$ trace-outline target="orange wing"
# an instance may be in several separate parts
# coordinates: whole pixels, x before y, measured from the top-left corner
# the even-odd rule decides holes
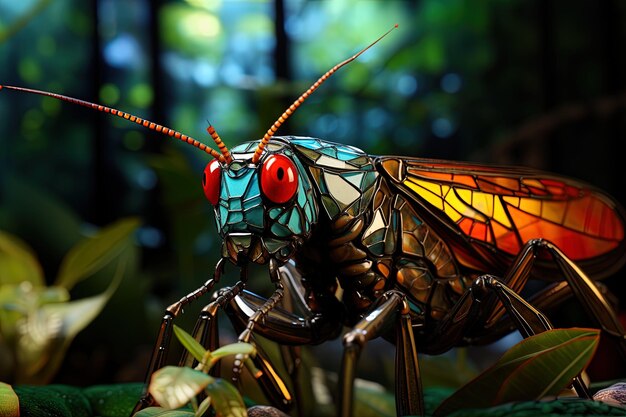
[[[381,157],[378,161],[386,174],[404,191],[422,204],[438,210],[438,217],[470,239],[481,242],[507,254],[516,255],[527,241],[536,238],[544,238],[554,243],[573,260],[594,263],[601,258],[623,256],[625,218],[622,210],[617,203],[604,193],[579,181],[526,168],[505,166],[493,166],[446,161],[393,157]]]

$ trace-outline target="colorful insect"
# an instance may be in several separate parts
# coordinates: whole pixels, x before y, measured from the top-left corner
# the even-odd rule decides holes
[[[118,110],[56,94],[10,86],[4,88],[53,97],[112,114],[186,142],[215,157],[204,169],[203,189],[214,210],[223,253],[211,280],[166,309],[147,375],[164,365],[173,321],[185,305],[211,291],[219,281],[227,261],[241,269],[241,280],[232,287],[221,289],[202,313],[195,330],[196,337],[212,349],[217,343],[216,318],[219,310],[225,310],[240,333],[239,341],[251,342],[255,333],[287,346],[317,344],[337,337],[345,325],[351,329],[343,335],[344,353],[341,367],[338,415],[351,416],[353,407],[353,387],[356,364],[364,344],[380,336],[396,343],[396,399],[398,415],[420,415],[424,412],[417,353],[438,354],[460,345],[490,342],[517,328],[524,337],[552,328],[544,313],[573,294],[596,321],[605,335],[618,341],[621,351],[626,355],[625,333],[602,287],[595,281],[616,271],[624,264],[626,214],[610,196],[583,182],[531,169],[393,156],[371,156],[356,148],[310,137],[274,136],[281,124],[330,76],[387,35],[327,72],[287,109],[260,140],[227,149],[212,125],[207,130],[219,148],[219,152],[181,133]],[[254,358],[258,381],[277,406],[287,406],[293,397],[262,352]],[[267,265],[276,291],[267,299],[245,290],[249,262]],[[520,295],[530,278],[542,278],[546,286],[527,300]],[[573,383],[580,396],[588,395],[584,384],[578,378]],[[145,393],[135,410],[151,405],[151,397]],[[279,307],[288,293],[292,300],[291,310]],[[235,377],[243,370],[244,358],[236,358]]]

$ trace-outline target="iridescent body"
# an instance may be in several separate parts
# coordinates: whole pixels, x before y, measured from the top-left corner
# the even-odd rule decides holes
[[[477,276],[485,271],[504,273],[525,243],[534,238],[544,238],[558,243],[567,256],[597,273],[618,260],[624,235],[623,221],[611,200],[599,191],[573,180],[522,168],[496,167],[401,157],[373,157],[353,147],[305,137],[273,137],[256,166],[250,162],[258,142],[244,143],[231,150],[234,162],[223,165],[222,183],[219,202],[215,207],[218,229],[224,241],[222,254],[235,262],[242,255],[258,263],[265,263],[271,255],[283,261],[293,258],[303,277],[309,307],[314,311],[324,309],[317,301],[335,292],[339,282],[346,311],[346,325],[354,324],[385,291],[396,289],[407,295],[414,323],[430,327],[432,322],[444,318]],[[267,201],[259,188],[258,172],[268,155],[285,154],[295,163],[300,180],[298,190],[291,202],[279,206]]]

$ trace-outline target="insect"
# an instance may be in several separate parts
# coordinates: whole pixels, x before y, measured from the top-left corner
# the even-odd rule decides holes
[[[194,331],[196,337],[212,349],[217,343],[216,316],[224,309],[239,332],[239,341],[252,342],[255,333],[287,346],[318,344],[340,336],[345,325],[350,329],[343,334],[344,351],[339,379],[338,415],[352,416],[354,379],[358,358],[366,342],[382,336],[396,344],[396,405],[398,415],[421,415],[424,411],[417,353],[438,354],[460,345],[488,343],[516,328],[525,337],[552,328],[549,320],[541,311],[551,309],[569,297],[576,297],[606,336],[616,340],[626,356],[625,333],[603,287],[596,281],[620,269],[624,262],[626,214],[616,201],[600,190],[580,181],[528,168],[467,163],[396,156],[372,156],[356,148],[311,137],[274,136],[283,122],[331,75],[381,40],[389,31],[360,52],[325,73],[283,113],[261,139],[228,149],[212,125],[207,130],[220,151],[215,150],[184,134],[118,110],[53,93],[8,86],[3,88],[49,96],[112,114],[188,143],[214,157],[206,166],[202,180],[205,196],[214,208],[218,234],[222,240],[222,256],[210,280],[166,309],[147,375],[164,365],[174,319],[188,303],[214,290],[227,263],[241,269],[241,279],[233,286],[219,289],[210,305],[204,308]],[[292,396],[261,351],[254,361],[260,385],[276,405],[288,405]],[[276,290],[266,299],[246,290],[248,264],[266,265]],[[527,300],[520,294],[531,278],[540,278],[546,285]],[[588,396],[585,385],[578,378],[572,383],[580,396]],[[144,393],[135,410],[151,405],[151,397]],[[294,299],[292,309],[280,308],[287,293]],[[235,360],[235,377],[242,371],[245,357]]]

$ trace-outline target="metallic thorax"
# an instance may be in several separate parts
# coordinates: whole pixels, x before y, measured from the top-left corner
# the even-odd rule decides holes
[[[440,318],[466,288],[467,280],[460,275],[451,253],[444,241],[425,223],[408,201],[388,186],[387,181],[377,170],[375,158],[354,147],[303,137],[272,138],[259,165],[250,163],[256,142],[245,143],[232,149],[234,161],[223,169],[219,203],[215,208],[218,230],[224,240],[222,254],[235,261],[242,255],[253,262],[266,263],[271,256],[282,262],[293,258],[304,274],[310,306],[315,309],[317,299],[336,292],[336,279],[341,286],[341,297],[348,310],[355,313],[349,320],[354,320],[387,290],[397,288],[408,295],[414,316]],[[292,200],[284,204],[273,204],[264,197],[260,185],[260,168],[264,160],[277,153],[287,156],[295,163],[299,178],[298,191]]]

